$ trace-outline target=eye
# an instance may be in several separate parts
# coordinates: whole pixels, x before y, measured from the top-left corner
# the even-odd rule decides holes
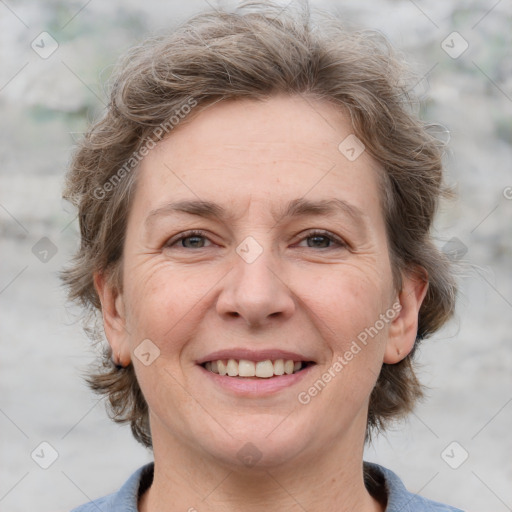
[[[327,231],[313,230],[303,237],[299,243],[306,241],[309,248],[327,249],[344,248],[349,247],[344,241],[335,235]],[[201,249],[209,246],[205,242],[211,242],[204,231],[198,230],[193,230],[182,233],[178,236],[171,239],[165,244],[166,248],[174,247],[178,248],[195,249]]]
[[[177,247],[182,248],[200,249],[205,247],[205,241],[209,240],[206,236],[205,232],[198,230],[192,230],[187,232],[183,233],[179,236],[168,241],[165,245],[165,247],[172,247],[178,245],[179,241],[182,244]]]
[[[325,231],[314,230],[309,232],[306,236],[301,239],[301,241],[307,241],[307,247],[314,248],[326,249],[341,248],[347,247],[347,244],[343,240],[329,232]],[[332,247],[333,242],[335,246]]]

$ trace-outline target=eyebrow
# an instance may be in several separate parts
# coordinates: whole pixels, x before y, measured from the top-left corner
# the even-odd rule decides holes
[[[341,199],[336,198],[312,201],[302,198],[298,198],[290,201],[279,215],[274,214],[274,219],[282,219],[312,215],[334,215],[338,213],[342,213],[349,216],[358,226],[364,229],[366,225],[364,221],[365,215],[359,208]],[[155,220],[160,217],[169,216],[176,213],[183,213],[213,219],[224,221],[231,220],[234,216],[228,213],[226,209],[220,205],[214,202],[201,200],[183,200],[166,204],[150,212],[145,221],[146,228]]]

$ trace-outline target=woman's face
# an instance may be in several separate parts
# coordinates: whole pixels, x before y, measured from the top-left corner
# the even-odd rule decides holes
[[[97,280],[105,310],[107,337],[122,361],[132,360],[140,386],[148,403],[155,453],[159,446],[172,446],[229,464],[272,465],[317,457],[339,445],[362,451],[369,397],[383,362],[395,363],[409,352],[414,341],[415,318],[423,293],[400,294],[394,289],[378,186],[377,166],[353,135],[350,121],[328,103],[278,95],[265,102],[244,100],[219,102],[178,127],[143,159],[128,224],[123,257],[123,293],[115,298],[115,314],[106,307],[108,295]]]

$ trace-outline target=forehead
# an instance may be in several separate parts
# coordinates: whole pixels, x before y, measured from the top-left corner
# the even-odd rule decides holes
[[[273,218],[283,211],[283,204],[298,199],[319,200],[340,199],[370,215],[379,213],[378,165],[365,150],[358,155],[362,148],[355,136],[348,116],[328,103],[296,96],[276,96],[265,101],[245,100],[234,100],[219,102],[197,113],[177,127],[146,156],[140,164],[138,186],[134,207],[145,217],[172,200],[194,200],[216,202],[228,209],[231,205],[240,215],[240,209],[259,204]]]

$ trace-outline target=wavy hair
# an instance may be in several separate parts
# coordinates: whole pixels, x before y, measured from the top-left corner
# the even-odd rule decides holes
[[[137,181],[137,164],[148,145],[172,134],[172,118],[191,118],[213,102],[240,98],[263,100],[277,94],[299,95],[330,102],[344,109],[351,118],[354,132],[382,169],[381,192],[395,286],[400,290],[400,275],[423,268],[428,275],[429,289],[419,312],[419,324],[415,347],[444,324],[454,313],[456,287],[449,260],[434,244],[430,232],[440,197],[444,194],[442,158],[444,147],[418,115],[418,102],[411,90],[411,76],[401,57],[377,31],[348,29],[337,16],[308,9],[285,9],[271,2],[246,2],[233,12],[211,11],[194,16],[170,34],[151,38],[129,51],[120,61],[112,79],[110,101],[102,117],[93,125],[75,150],[67,175],[63,196],[78,207],[81,243],[69,267],[61,271],[60,276],[68,291],[68,298],[82,305],[84,328],[92,340],[105,343],[101,319],[101,304],[93,283],[93,272],[103,272],[118,290],[122,291],[122,252],[128,216]],[[110,349],[106,344],[101,363],[88,374],[88,382],[95,391],[107,397],[111,416],[116,422],[129,422],[136,439],[146,446],[152,446],[147,404],[138,384],[133,367],[119,368],[112,363]],[[383,366],[370,398],[368,414],[367,439],[373,429],[384,429],[389,421],[407,414],[422,395],[422,387],[415,375],[413,363],[414,350],[398,364]],[[193,113],[182,115],[192,100]]]

